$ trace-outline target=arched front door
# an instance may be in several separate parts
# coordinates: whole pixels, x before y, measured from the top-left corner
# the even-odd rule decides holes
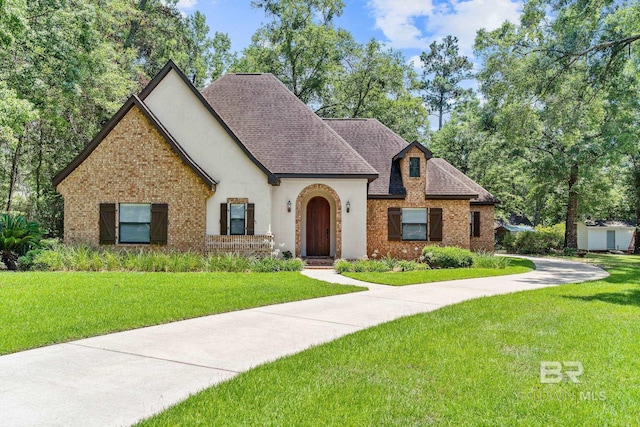
[[[306,213],[306,240],[307,256],[329,256],[330,252],[330,206],[328,200],[317,195],[308,201]]]

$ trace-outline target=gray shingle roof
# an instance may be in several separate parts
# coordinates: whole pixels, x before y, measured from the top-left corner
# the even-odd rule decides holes
[[[230,74],[222,77],[202,91],[203,96],[245,146],[265,167],[278,176],[295,175],[363,175],[373,179],[379,174],[366,160],[291,92],[273,74]]]
[[[332,128],[363,157],[372,166],[379,172],[379,178],[369,184],[369,195],[405,194],[399,170],[392,171],[392,158],[407,146],[407,142],[376,119],[325,119],[326,123]]]
[[[461,195],[470,189],[470,194],[476,194],[477,196],[471,199],[471,203],[484,204],[490,204],[501,203],[498,199],[485,189],[459,170],[442,158],[432,158],[427,164],[427,196],[431,195],[435,195],[440,192],[447,192],[444,189],[449,182],[455,190],[450,190],[450,192],[459,191]],[[443,171],[451,178],[444,178],[442,182],[436,178],[428,179],[434,171],[439,169]],[[455,180],[460,184],[453,184]],[[440,173],[436,171],[436,175]],[[432,186],[434,187],[430,187],[430,181]],[[431,172],[429,168],[431,165]]]
[[[326,119],[324,120],[370,163],[380,173],[379,178],[371,183],[369,187],[369,195],[378,196],[396,195],[400,196],[405,194],[399,169],[392,159],[408,146],[407,142],[376,119]],[[426,195],[432,197],[448,197],[469,198],[474,203],[498,203],[497,199],[486,190],[450,164],[442,158],[432,158],[427,161],[427,182]]]

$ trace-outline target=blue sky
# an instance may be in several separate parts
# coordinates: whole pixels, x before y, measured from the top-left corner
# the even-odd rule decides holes
[[[500,0],[345,0],[344,14],[337,20],[337,25],[351,32],[357,41],[364,42],[374,38],[402,51],[407,59],[415,61],[421,52],[427,50],[430,43],[450,34],[458,37],[462,54],[473,56],[472,47],[476,31],[480,28],[494,29],[506,20],[517,22],[521,5],[520,1]],[[183,12],[188,14],[198,10],[204,14],[212,31],[220,31],[230,35],[233,50],[240,51],[249,44],[252,34],[266,19],[261,10],[251,8],[249,0],[179,0],[179,7]]]

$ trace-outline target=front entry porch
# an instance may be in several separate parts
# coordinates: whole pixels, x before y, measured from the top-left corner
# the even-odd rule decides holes
[[[340,199],[335,190],[325,184],[314,184],[306,187],[299,194],[296,201],[296,227],[295,256],[306,259],[312,259],[316,257],[331,258],[331,265],[333,264],[332,260],[340,258],[342,251],[342,209]]]

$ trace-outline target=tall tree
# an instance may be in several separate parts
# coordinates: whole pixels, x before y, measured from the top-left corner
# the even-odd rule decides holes
[[[582,19],[574,19],[577,10],[564,7],[556,9],[549,15],[549,4],[540,1],[526,3],[519,26],[507,23],[493,32],[480,31],[476,40],[476,48],[483,61],[484,68],[480,74],[482,89],[491,104],[499,110],[498,121],[500,131],[509,144],[502,148],[524,156],[529,162],[532,179],[545,186],[548,192],[559,192],[563,193],[566,229],[565,247],[577,248],[577,225],[580,194],[588,189],[594,170],[620,147],[617,140],[607,137],[607,125],[615,120],[616,110],[607,95],[614,89],[612,81],[593,80],[592,64],[583,57],[573,60],[570,67],[555,57],[556,51],[569,52],[575,49],[576,35],[593,19],[593,15],[582,15]]]
[[[234,68],[235,71],[250,72],[270,72],[280,79],[299,99],[306,103],[317,103],[327,83],[329,74],[334,67],[338,66],[344,56],[346,47],[351,40],[350,34],[334,26],[334,18],[340,16],[344,7],[342,0],[262,0],[252,2],[253,7],[263,9],[266,15],[271,21],[259,28],[253,36],[250,46],[244,50],[243,56]]]
[[[452,109],[456,100],[467,91],[460,86],[461,81],[471,78],[472,64],[466,56],[459,55],[458,40],[455,36],[446,36],[441,43],[432,42],[429,47],[429,52],[423,52],[420,57],[422,63],[423,77],[423,98],[429,109],[438,116],[438,130],[442,128],[444,115]]]
[[[400,52],[386,47],[375,40],[371,40],[364,45],[353,42],[341,62],[341,66],[334,68],[328,79],[327,84],[322,92],[321,106],[316,112],[323,117],[376,118],[409,141],[426,139],[425,133],[428,129],[427,113],[420,97],[415,94],[418,84],[416,72],[408,65]]]
[[[62,233],[62,200],[50,185],[50,178],[72,159],[97,132],[128,96],[152,77],[169,58],[173,58],[183,68],[190,71],[198,83],[204,82],[212,73],[214,61],[209,61],[211,43],[205,37],[206,24],[203,17],[186,18],[177,9],[175,0],[91,0],[87,1],[13,0],[0,0],[0,205],[38,219],[56,236]],[[217,69],[224,67],[224,57]]]

